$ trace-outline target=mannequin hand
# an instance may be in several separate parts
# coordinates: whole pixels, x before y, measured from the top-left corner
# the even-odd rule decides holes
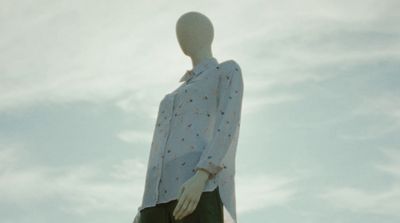
[[[179,220],[192,213],[195,209],[198,203],[209,176],[207,172],[203,170],[198,170],[196,174],[184,183],[180,188],[179,193],[178,202],[173,212],[173,216],[175,217],[175,220]]]

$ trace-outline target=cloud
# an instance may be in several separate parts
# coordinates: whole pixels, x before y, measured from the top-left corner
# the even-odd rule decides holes
[[[248,174],[244,175],[237,175],[237,184],[236,188],[237,194],[237,209],[238,213],[244,213],[279,205],[283,205],[291,201],[291,200],[297,192],[296,188],[292,185],[296,180],[295,178],[262,174]]]
[[[349,187],[344,187],[331,190],[320,196],[321,198],[326,200],[333,205],[336,209],[343,209],[365,214],[377,214],[395,216],[400,216],[400,183],[395,185],[387,190],[382,192],[369,192],[361,189]]]
[[[56,199],[58,204],[55,208],[70,214],[85,215],[99,211],[135,211],[139,204],[143,190],[146,169],[146,165],[142,160],[134,158],[119,161],[111,166],[104,166],[85,164],[63,167],[55,167],[39,165],[33,165],[23,166],[19,155],[24,150],[9,146],[0,150],[0,160],[11,160],[13,165],[8,165],[9,169],[0,168],[0,195],[2,199],[0,203],[7,205],[12,204],[21,208],[33,206]],[[237,195],[238,213],[244,213],[269,207],[284,204],[290,201],[297,192],[292,184],[295,178],[262,174],[247,174],[237,176]]]
[[[2,20],[2,33],[6,33],[0,39],[1,52],[0,59],[5,62],[1,64],[0,111],[22,108],[38,103],[65,103],[79,101],[99,103],[114,102],[123,109],[141,111],[155,110],[148,105],[154,103],[161,93],[155,93],[148,103],[139,98],[126,96],[141,94],[146,89],[151,89],[157,92],[165,92],[169,87],[173,88],[177,83],[170,79],[178,79],[186,68],[182,64],[184,55],[179,54],[173,29],[176,19],[184,12],[183,8],[192,4],[180,2],[181,7],[163,2],[154,5],[143,1],[138,8],[136,2],[111,5],[104,1],[90,1],[78,6],[69,1],[43,2],[32,5],[18,5],[11,2],[5,3],[7,10],[3,11],[6,20]],[[206,11],[215,23],[217,32],[222,34],[216,36],[216,52],[218,58],[237,58],[248,81],[263,79],[267,80],[268,85],[289,86],[310,81],[320,81],[328,78],[343,67],[386,58],[398,58],[399,46],[395,41],[398,37],[393,28],[396,23],[387,19],[391,15],[395,15],[396,1],[378,2],[370,0],[368,5],[361,1],[341,2],[319,1],[306,0],[301,2],[289,1],[239,1],[235,7],[221,3],[209,10],[206,3],[199,5],[199,11]],[[218,7],[229,8],[233,16],[231,20],[227,20]],[[237,30],[240,25],[241,35],[229,35]],[[138,102],[135,106],[130,102]]]
[[[148,131],[142,131],[130,130],[128,131],[123,131],[119,133],[118,133],[117,137],[123,141],[131,143],[138,142],[149,142],[151,141],[152,133]]]
[[[22,155],[26,155],[21,153],[21,148],[24,147],[20,144],[7,144],[1,143],[0,146],[0,173],[3,171],[7,171],[7,169],[12,168],[18,161],[21,157]]]
[[[71,167],[56,167],[36,165],[23,166],[21,162],[18,158],[18,150],[10,149],[0,151],[1,160],[13,160],[13,165],[9,165],[6,169],[3,166],[0,170],[0,193],[1,199],[0,204],[7,205],[12,205],[22,208],[33,207],[56,199],[58,205],[53,207],[67,213],[82,215],[86,215],[92,212],[103,211],[119,211],[135,212],[141,200],[145,175],[145,163],[138,159],[131,159],[123,160],[111,166],[102,166],[87,164],[78,165]]]
[[[113,171],[109,174],[113,177],[117,179],[127,180],[138,179],[143,179],[145,174],[147,170],[147,164],[142,161],[143,160],[135,159],[128,159],[124,160],[120,161],[122,162],[115,164],[113,167]]]
[[[381,164],[376,164],[375,166],[376,168],[385,172],[393,177],[396,177],[400,184],[400,150],[398,149],[386,149],[382,151],[386,157],[389,161],[385,163]]]
[[[310,90],[320,99],[339,99],[339,107],[347,103],[357,107],[350,113],[338,111],[337,116],[307,119],[294,121],[291,125],[311,127],[322,134],[343,124],[343,131],[334,131],[339,138],[347,140],[379,139],[383,143],[393,143],[392,137],[400,128],[400,102],[396,91],[392,89],[395,84],[390,84],[386,93],[369,92],[371,85],[380,85],[384,79],[395,80],[395,76],[383,76],[387,70],[382,68],[389,63],[396,63],[400,57],[398,0],[354,0],[350,1],[308,0],[256,0],[252,1],[223,2],[200,1],[194,4],[200,12],[205,12],[213,21],[216,32],[213,53],[220,60],[232,58],[238,61],[243,71],[245,89],[243,115],[252,115],[269,108],[301,100],[312,102],[311,111],[326,105],[304,93]],[[155,119],[157,106],[163,95],[177,86],[177,80],[190,65],[190,60],[182,54],[177,44],[174,29],[176,19],[194,5],[192,1],[180,1],[173,3],[166,1],[129,1],[116,1],[112,4],[106,1],[38,1],[32,2],[3,1],[0,16],[0,49],[0,113],[20,111],[30,106],[44,104],[67,105],[75,102],[113,104],[124,112]],[[74,166],[58,167],[32,164],[26,144],[0,144],[0,204],[28,210],[33,213],[36,207],[51,214],[47,207],[39,206],[44,203],[67,213],[94,216],[98,213],[133,211],[140,200],[144,185],[145,163],[136,159],[124,159],[108,165],[88,163]],[[358,213],[373,213],[398,217],[400,210],[399,153],[394,150],[384,152],[389,160],[374,166],[392,181],[381,191],[370,191],[365,188],[348,186],[329,188],[319,197],[335,207],[328,211],[347,210]],[[295,185],[296,179],[290,176],[279,176],[249,173],[237,176],[237,207],[240,214],[287,204],[294,199],[301,184]],[[335,86],[357,74],[368,93],[357,97],[358,91],[341,98],[340,90],[351,85]],[[125,129],[114,136],[127,143],[149,142],[152,135],[136,130]],[[30,136],[28,131],[15,131],[15,137],[28,138],[36,146],[38,141]],[[5,124],[20,120],[15,116],[5,116]],[[334,138],[323,144],[342,148]],[[380,77],[373,80],[365,73],[375,72]],[[276,139],[297,132],[283,131]],[[353,96],[362,101],[359,105],[351,100]],[[342,165],[337,161],[331,160],[328,165]],[[307,210],[310,199],[301,204]],[[322,151],[312,151],[311,155],[320,155]],[[310,179],[313,191],[317,182]],[[317,157],[308,157],[313,161],[322,161]],[[376,65],[376,70],[369,70],[371,64]],[[26,118],[38,117],[27,113]],[[365,150],[368,156],[374,155]]]
[[[361,98],[361,102],[360,106],[353,111],[356,115],[381,115],[391,119],[399,128],[400,126],[400,99],[396,92],[394,91],[383,90],[379,95],[371,96],[365,96]],[[395,77],[392,78],[395,80]]]
[[[290,85],[297,83],[301,83],[302,81],[306,81],[309,79],[305,78],[301,80],[297,80],[294,78],[290,80],[284,80],[276,78],[260,77],[255,76],[245,81],[244,92],[243,106],[242,107],[243,111],[243,115],[248,115],[259,112],[259,111],[267,108],[268,106],[300,100],[303,98],[299,93],[293,93],[285,91],[283,92],[274,92],[273,88],[277,86],[283,86]]]
[[[356,187],[350,187],[346,186],[337,188],[331,188],[318,196],[332,205],[336,208],[364,214],[375,214],[400,217],[400,174],[399,170],[400,164],[400,150],[386,149],[383,152],[389,160],[387,163],[381,164],[376,164],[375,167],[379,170],[381,170],[393,177],[394,177],[394,182],[382,191],[368,191],[368,190]]]
[[[399,132],[400,128],[400,102],[399,97],[392,92],[393,91],[384,90],[380,91],[379,95],[364,95],[358,96],[358,102],[350,112],[348,117],[355,118],[364,118],[368,119],[367,126],[360,131],[352,133],[347,133],[339,132],[338,137],[345,140],[368,140],[372,139],[381,138],[394,133]]]
[[[268,94],[257,96],[249,97],[248,99],[244,99],[243,104],[243,115],[249,115],[257,112],[265,108],[270,105],[274,105],[293,101],[298,100],[302,97],[301,96],[293,94],[287,93],[289,94],[283,93],[282,94],[270,95],[266,95]]]
[[[1,32],[6,34],[0,37],[0,45],[2,49],[0,59],[5,62],[0,65],[2,74],[0,78],[0,111],[22,108],[38,103],[65,103],[77,101],[82,101],[98,103],[112,101],[120,97],[144,88],[156,88],[165,82],[166,78],[154,78],[154,76],[163,75],[169,76],[172,69],[179,66],[174,59],[159,61],[148,67],[149,61],[153,61],[170,51],[171,44],[150,44],[159,41],[158,35],[154,35],[154,30],[161,31],[171,27],[162,23],[166,17],[160,12],[162,4],[155,5],[144,2],[138,8],[136,1],[129,4],[109,4],[105,1],[90,1],[83,4],[78,4],[67,1],[45,2],[25,5],[9,3],[3,3],[4,9],[1,15],[8,19],[2,20]],[[159,15],[148,19],[147,14]],[[158,52],[156,57],[153,52]]]

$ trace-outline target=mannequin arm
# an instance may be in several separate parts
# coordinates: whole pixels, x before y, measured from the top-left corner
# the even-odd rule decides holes
[[[225,68],[222,72],[219,81],[218,87],[219,91],[218,96],[218,111],[215,126],[215,132],[213,137],[203,152],[199,161],[195,169],[205,169],[211,173],[211,178],[215,177],[224,167],[221,162],[225,156],[227,152],[231,147],[233,141],[237,140],[239,129],[242,103],[243,91],[243,81],[240,66],[235,62],[230,66]]]

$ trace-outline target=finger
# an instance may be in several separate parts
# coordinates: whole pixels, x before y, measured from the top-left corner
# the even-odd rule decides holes
[[[195,209],[196,205],[196,201],[194,200],[190,202],[186,211],[186,213],[184,217],[193,213]]]
[[[183,219],[185,217],[190,214],[191,210],[190,212],[191,203],[193,202],[188,201],[185,206],[184,206],[181,214],[179,218],[179,219]]]
[[[193,213],[195,210],[198,202],[197,199],[192,199],[188,206],[187,210],[186,208],[186,213],[184,217]]]
[[[180,207],[182,204],[182,200],[181,198],[184,191],[184,187],[182,186],[179,191],[177,199],[178,202],[173,212],[173,216],[175,216],[177,212],[180,208]]]
[[[185,206],[184,207],[186,200],[187,199],[182,199],[182,201],[181,205],[177,211],[176,215],[175,216],[175,217],[177,220],[180,219],[181,213],[182,213]]]
[[[191,211],[194,212],[196,208],[198,203],[198,199],[195,199],[192,203]]]
[[[180,197],[178,201],[178,205],[177,203],[174,213],[175,218],[182,210],[183,204],[184,206],[185,201],[187,198],[187,196],[185,192],[183,192],[183,193]]]
[[[186,196],[184,200],[182,203],[182,205],[176,216],[176,220],[177,218],[178,220],[182,218],[184,213],[188,206],[189,201]]]
[[[188,199],[187,199],[183,207],[182,206],[182,211],[180,215],[179,219],[183,219],[184,217],[188,215],[191,201]]]
[[[182,205],[182,199],[178,199],[178,202],[173,212],[173,216],[176,216]]]

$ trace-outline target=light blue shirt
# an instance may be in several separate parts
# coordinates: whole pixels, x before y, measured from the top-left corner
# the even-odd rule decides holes
[[[235,160],[240,124],[243,90],[243,83],[240,66],[232,59],[219,64],[213,56],[202,61],[191,70],[187,71],[180,80],[182,84],[174,91],[164,96],[160,103],[152,140],[146,175],[145,188],[142,203],[138,210],[153,206],[159,203],[164,203],[176,199],[181,185],[194,175],[198,168],[203,168],[212,174],[203,191],[212,191],[218,186],[222,202],[236,223],[235,172]]]

